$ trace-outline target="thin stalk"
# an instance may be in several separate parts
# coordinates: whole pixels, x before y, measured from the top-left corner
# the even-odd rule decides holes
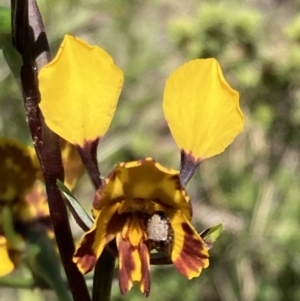
[[[97,262],[94,272],[93,290],[92,297],[92,301],[109,301],[110,299],[115,265],[115,257],[105,248]],[[101,175],[98,167],[97,158],[97,150],[98,140],[88,143],[82,148],[78,147],[79,153],[87,169],[90,178],[92,182],[95,189],[99,189],[103,184],[104,186],[104,182],[101,178]]]
[[[43,65],[50,61],[49,47],[44,29],[42,20],[35,0],[22,0],[24,1],[11,0],[12,14],[12,29],[13,43],[21,55],[23,62],[20,72],[21,84],[27,121],[30,129],[33,142],[37,155],[40,161],[45,181],[48,198],[50,213],[58,247],[69,284],[71,292],[75,301],[89,301],[90,297],[83,277],[72,260],[74,249],[74,245],[66,207],[56,183],[57,178],[63,182],[64,173],[61,156],[59,137],[51,131],[45,124],[38,105],[40,101],[40,96],[38,88],[37,73]]]

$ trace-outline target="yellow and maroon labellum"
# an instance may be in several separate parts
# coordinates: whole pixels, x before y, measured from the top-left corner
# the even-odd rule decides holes
[[[139,215],[132,215],[127,220],[123,228],[121,233],[117,235],[117,246],[119,254],[119,284],[121,293],[124,294],[131,288],[133,282],[139,282],[141,290],[147,297],[150,291],[150,251],[146,243],[147,237],[143,225],[143,221]]]
[[[123,72],[115,65],[113,60],[107,52],[98,46],[91,46],[82,40],[72,36],[66,35],[55,58],[48,64],[42,68],[39,74],[39,88],[41,95],[41,100],[40,107],[49,128],[70,143],[83,147],[86,141],[94,141],[101,138],[107,130],[112,120],[123,84]]]
[[[178,171],[167,168],[150,158],[143,160],[118,164],[105,181],[105,185],[98,190],[95,196],[93,212],[95,219],[94,225],[83,237],[74,255],[74,260],[83,274],[90,271],[96,263],[104,248],[112,239],[116,238],[119,257],[119,285],[123,295],[132,287],[133,282],[138,282],[141,290],[146,296],[150,292],[150,254],[152,247],[151,240],[154,239],[154,244],[159,240],[167,241],[167,233],[161,237],[155,236],[154,232],[148,233],[147,226],[150,217],[157,212],[167,217],[172,231],[172,236],[170,242],[171,250],[170,255],[173,262],[179,271],[189,279],[198,276],[203,268],[208,267],[208,253],[202,239],[190,223],[191,215],[188,195],[180,183]]]
[[[191,61],[172,73],[166,83],[164,92],[163,105],[164,113],[173,137],[181,150],[195,159],[195,161],[201,161],[221,153],[235,138],[242,131],[244,124],[244,118],[239,106],[239,95],[237,91],[233,90],[225,80],[219,63],[215,59],[211,58],[209,59],[199,59]]]

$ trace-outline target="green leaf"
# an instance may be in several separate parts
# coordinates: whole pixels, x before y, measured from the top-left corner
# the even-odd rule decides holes
[[[84,231],[88,231],[92,226],[93,225],[93,221],[89,215],[86,212],[81,205],[77,200],[72,193],[64,184],[64,183],[59,180],[56,181],[57,185],[60,190],[65,197],[67,201],[67,204],[74,218],[77,223]]]
[[[0,6],[0,35],[5,34],[10,34],[11,32],[11,9],[8,7]]]
[[[1,41],[3,54],[6,61],[11,71],[16,79],[18,79],[20,75],[20,72],[22,64],[23,64],[21,56],[17,50],[13,45],[12,43],[12,39],[11,35],[1,36]]]
[[[24,240],[15,232],[13,217],[12,207],[9,205],[4,205],[2,209],[2,212],[0,212],[0,220],[2,220],[2,226],[4,234],[8,242],[9,242],[10,248],[16,250],[20,252],[23,252],[26,248]]]
[[[216,242],[220,235],[222,230],[222,224],[220,223],[216,225],[207,229],[200,233],[201,238],[203,239],[206,247],[208,249],[212,248],[213,244]]]
[[[49,287],[53,289],[57,296],[60,301],[72,301],[71,294],[70,296],[69,290],[61,274],[61,266],[60,262],[55,246],[54,241],[49,238],[47,234],[47,229],[42,227],[37,223],[27,228],[26,239],[28,245],[26,261],[31,271],[36,284],[40,287],[44,287],[45,288]]]

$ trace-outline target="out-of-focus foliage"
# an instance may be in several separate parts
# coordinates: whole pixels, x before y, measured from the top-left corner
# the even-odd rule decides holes
[[[300,297],[300,250],[299,246],[300,208],[299,164],[300,142],[300,29],[299,0],[281,1],[246,1],[236,0],[210,1],[133,0],[129,1],[113,0],[106,1],[86,0],[40,0],[39,3],[54,54],[65,33],[73,34],[103,47],[114,59],[124,72],[125,79],[124,88],[112,125],[99,147],[100,170],[105,174],[118,162],[152,156],[169,167],[178,168],[179,155],[163,118],[161,103],[165,80],[172,71],[189,59],[200,57],[216,57],[220,63],[226,78],[232,87],[240,92],[241,104],[246,116],[246,129],[223,154],[205,161],[187,188],[194,201],[194,221],[198,223],[199,232],[219,222],[223,223],[224,231],[211,251],[211,266],[203,272],[200,278],[189,281],[177,273],[173,267],[152,267],[152,289],[148,300],[229,301],[250,300],[297,301]],[[0,56],[0,136],[19,138],[26,143],[29,139],[19,91],[3,59]],[[87,201],[85,208],[90,208],[93,192],[83,179],[77,190],[78,199]],[[137,288],[124,297],[119,297],[119,289],[116,282],[113,293],[113,300],[140,300],[141,296]],[[13,292],[0,288],[0,300],[6,300]],[[24,290],[18,290],[20,300],[25,300]],[[48,293],[38,299],[54,297]]]

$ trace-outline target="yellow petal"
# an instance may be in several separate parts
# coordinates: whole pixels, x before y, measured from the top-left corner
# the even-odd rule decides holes
[[[46,123],[50,129],[69,142],[75,144],[83,146],[85,141],[93,141],[102,137],[108,129],[114,114],[123,83],[123,73],[114,63],[110,55],[98,46],[91,46],[82,40],[72,36],[66,35],[56,56],[50,63],[42,68],[39,74],[39,87],[41,95],[41,100],[40,107],[45,118]]]
[[[122,163],[118,164],[106,180],[106,185],[98,190],[93,205],[97,211],[108,205],[116,202],[129,201],[129,205],[131,204],[131,211],[138,211],[152,214],[153,210],[157,210],[159,204],[162,207],[173,208],[182,210],[186,216],[190,217],[190,213],[189,198],[186,192],[180,183],[179,172],[175,170],[166,168],[151,158],[147,158],[143,160]],[[126,211],[125,208],[128,203],[123,202],[122,207],[122,212]]]
[[[5,237],[1,236],[0,237],[0,263],[1,261],[0,268],[0,277],[9,274],[14,269],[14,265],[10,258],[9,258],[7,245]]]
[[[173,246],[171,255],[171,259],[173,263],[179,271],[189,279],[199,276],[203,268],[208,267],[209,263],[208,256],[209,258],[208,252],[202,239],[190,223],[182,213],[176,212],[170,219],[172,228],[174,232]]]
[[[239,106],[239,94],[228,85],[224,78],[219,64],[216,60],[211,58],[194,60],[184,65],[174,72],[167,81],[164,93],[163,106],[165,116],[172,134],[179,148],[185,152],[192,155],[196,160],[200,161],[223,152],[226,147],[231,144],[235,137],[242,131],[244,123],[244,118]]]

